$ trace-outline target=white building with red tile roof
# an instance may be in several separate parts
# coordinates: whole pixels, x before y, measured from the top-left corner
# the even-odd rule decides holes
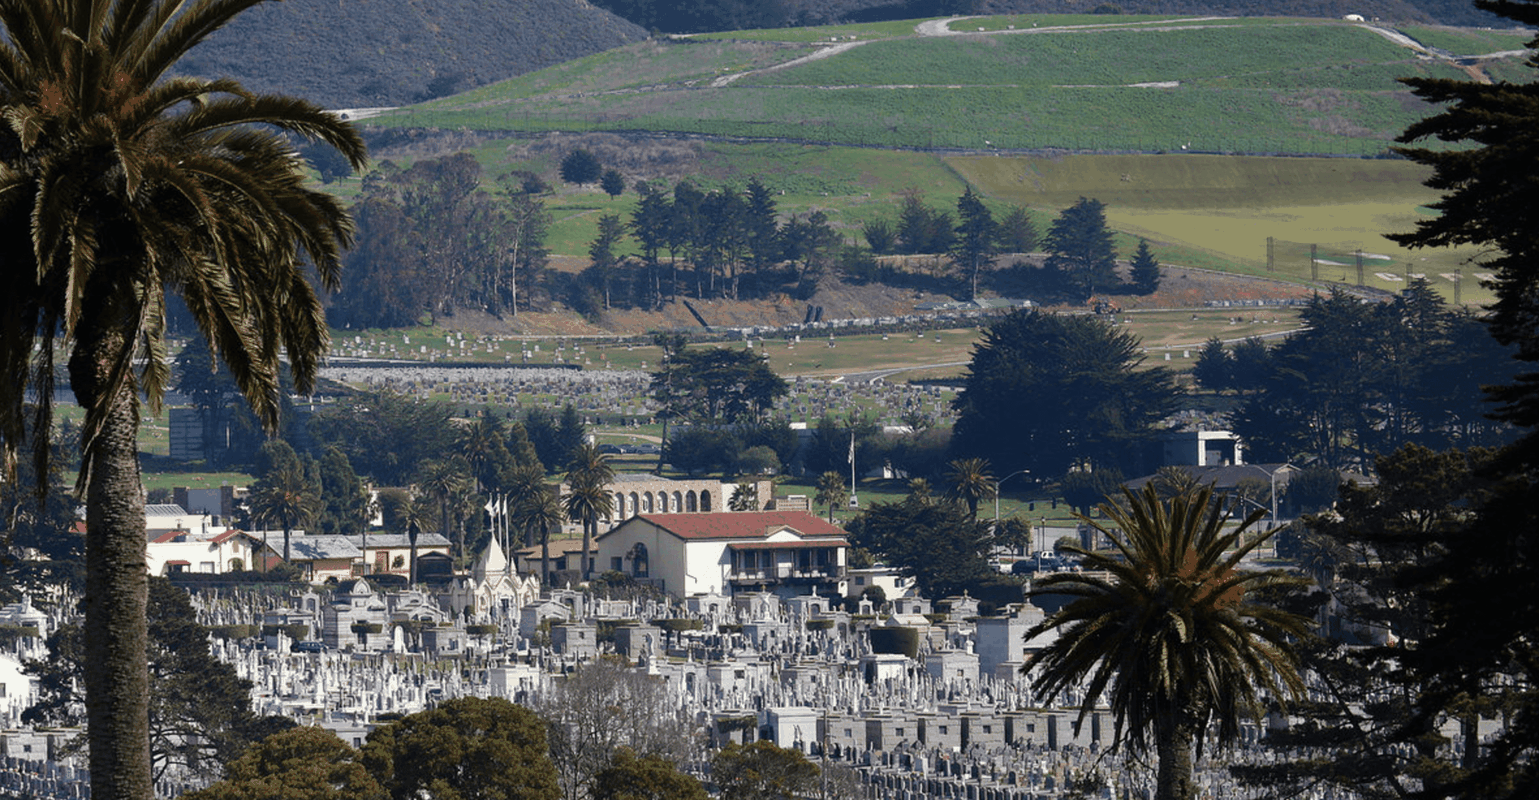
[[[844,531],[821,518],[803,511],[655,514],[638,514],[596,539],[598,571],[620,571],[679,597],[713,593],[771,592],[783,596],[843,594],[849,545]]]
[[[151,531],[146,553],[147,567],[150,574],[163,576],[179,572],[218,574],[234,571],[261,568],[263,561],[263,544],[259,537],[237,529],[226,529],[216,533],[188,530]],[[268,558],[275,562],[273,551],[267,550]]]

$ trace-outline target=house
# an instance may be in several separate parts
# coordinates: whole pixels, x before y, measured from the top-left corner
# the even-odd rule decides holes
[[[764,592],[786,597],[808,594],[835,596],[843,594],[849,544],[841,529],[814,515],[797,511],[715,513],[640,514],[596,538],[599,568],[618,571],[680,597],[709,593],[730,594]]]
[[[276,554],[255,535],[235,529],[223,529],[216,532],[181,529],[152,531],[146,549],[146,563],[149,574],[163,576],[185,572],[220,574],[262,567],[276,562]]]
[[[411,543],[408,535],[403,533],[383,533],[371,532],[357,538],[361,561],[368,564],[367,575],[393,574],[405,577],[410,574]],[[452,542],[442,534],[423,532],[417,536],[417,553],[419,560],[423,554],[432,552],[449,555]]]
[[[1267,493],[1274,493],[1281,504],[1289,480],[1299,469],[1293,465],[1285,463],[1265,464],[1230,464],[1201,466],[1190,464],[1179,464],[1171,465],[1188,473],[1196,482],[1213,487],[1214,493],[1234,496],[1245,483],[1262,489]],[[1156,479],[1155,473],[1130,480],[1125,484],[1128,489],[1137,492],[1142,491],[1143,486]],[[1246,514],[1258,507],[1267,508],[1266,502],[1251,500],[1244,510]],[[1287,509],[1281,508],[1281,513],[1286,517]]]
[[[550,571],[557,572],[569,570],[576,571],[579,566],[579,554],[582,548],[582,538],[553,538],[549,542]],[[540,575],[545,549],[544,545],[537,544],[532,546],[519,549],[514,553],[519,572],[524,574]],[[604,570],[597,560],[597,549],[589,552],[590,566],[596,575]]]
[[[301,569],[306,579],[312,583],[323,583],[330,579],[339,581],[351,579],[361,574],[362,553],[351,537],[336,535],[291,535],[289,545],[290,562]]]

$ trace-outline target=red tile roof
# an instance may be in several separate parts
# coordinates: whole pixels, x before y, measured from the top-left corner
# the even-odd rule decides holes
[[[772,531],[788,527],[793,529],[804,538],[827,537],[843,537],[846,532],[821,518],[803,511],[771,511],[767,512],[736,512],[657,514],[642,514],[637,516],[685,540],[730,539],[745,539],[762,538]]]
[[[790,542],[748,542],[730,543],[726,546],[732,550],[741,551],[780,550],[802,549],[812,545],[830,547],[848,547],[849,543],[843,539],[829,539],[820,537],[815,539]]]

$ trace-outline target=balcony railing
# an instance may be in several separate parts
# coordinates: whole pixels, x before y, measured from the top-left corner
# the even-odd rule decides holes
[[[787,565],[781,565],[771,568],[738,569],[729,573],[728,580],[735,582],[755,582],[812,580],[817,581],[842,579],[845,574],[845,568],[838,565],[824,565],[808,567],[794,567]]]

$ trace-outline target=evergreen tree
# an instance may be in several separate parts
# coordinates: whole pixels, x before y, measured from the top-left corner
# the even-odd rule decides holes
[[[317,518],[317,526],[320,532],[329,535],[350,535],[360,532],[361,520],[365,519],[369,499],[362,482],[354,471],[345,454],[336,446],[327,446],[318,464],[318,472],[320,495],[320,509]]]
[[[955,239],[954,224],[950,214],[927,206],[918,192],[912,191],[906,193],[900,208],[896,234],[899,252],[906,254],[939,254],[949,252]]]
[[[1464,765],[1467,771],[1442,793],[1455,798],[1522,798],[1539,794],[1539,607],[1532,588],[1539,575],[1534,531],[1539,529],[1539,513],[1531,499],[1539,493],[1539,375],[1529,366],[1539,359],[1539,230],[1529,213],[1539,199],[1539,184],[1532,179],[1539,156],[1539,81],[1480,83],[1444,78],[1419,78],[1406,81],[1420,99],[1446,108],[1412,125],[1400,138],[1399,153],[1434,169],[1427,185],[1444,192],[1431,217],[1418,221],[1416,231],[1389,237],[1409,246],[1474,245],[1483,251],[1482,267],[1493,272],[1496,299],[1487,321],[1495,340],[1512,347],[1525,370],[1490,393],[1501,404],[1494,416],[1522,429],[1524,437],[1501,454],[1490,471],[1503,479],[1499,488],[1474,512],[1469,534],[1452,539],[1439,573],[1448,578],[1433,588],[1434,626],[1410,665],[1425,677],[1416,700],[1418,716],[1435,721],[1482,696],[1499,701],[1505,726]],[[1476,0],[1475,6],[1533,27],[1539,24],[1539,4],[1531,0]],[[1428,148],[1409,146],[1426,138],[1452,143],[1451,147]]]
[[[778,261],[783,248],[777,218],[778,210],[777,205],[769,189],[756,178],[747,185],[747,206],[745,220],[750,269],[755,273],[762,273]]]
[[[1160,266],[1152,254],[1146,239],[1140,238],[1139,245],[1131,262],[1130,277],[1135,289],[1142,294],[1152,294],[1158,289],[1161,277]]]
[[[979,274],[983,267],[994,256],[999,228],[991,213],[969,185],[958,201],[957,208],[959,222],[955,228],[956,237],[950,251],[952,259],[963,271],[970,283],[970,299],[976,300]]]
[[[1047,268],[1059,271],[1087,297],[1114,289],[1120,283],[1115,271],[1116,254],[1112,234],[1106,227],[1104,205],[1098,200],[1081,198],[1076,204],[1064,210],[1050,228],[1046,241],[1046,246],[1050,254],[1046,262]]]
[[[1488,495],[1494,482],[1484,475],[1493,454],[1489,451],[1432,451],[1413,444],[1376,460],[1374,484],[1342,486],[1337,500],[1338,477],[1332,472],[1328,486],[1335,513],[1307,516],[1285,551],[1319,586],[1310,596],[1300,599],[1312,613],[1326,607],[1325,637],[1300,642],[1305,665],[1316,677],[1311,698],[1290,709],[1291,725],[1271,731],[1263,742],[1285,757],[1269,763],[1233,769],[1246,783],[1263,786],[1278,796],[1331,784],[1365,799],[1403,797],[1418,784],[1431,796],[1443,796],[1448,783],[1483,757],[1480,743],[1466,739],[1456,749],[1431,717],[1418,717],[1413,706],[1422,677],[1404,668],[1408,654],[1417,652],[1430,633],[1434,617],[1428,589],[1447,575],[1441,562],[1446,543],[1470,535],[1467,510]],[[1455,716],[1469,736],[1474,714],[1497,715],[1495,694],[1461,706],[1468,713]],[[1302,476],[1289,481],[1290,494]]]
[[[533,711],[500,698],[487,699],[467,697],[448,700],[436,708],[413,714],[370,732],[362,751],[362,761],[394,800],[424,797],[497,798],[504,800],[557,800],[561,795],[556,770],[549,757],[545,723]]]
[[[586,274],[601,287],[603,298],[603,306],[606,311],[611,307],[610,288],[619,259],[615,251],[625,234],[625,227],[618,215],[607,214],[600,217],[598,235],[589,246],[590,267]]]
[[[1225,350],[1222,340],[1215,336],[1209,338],[1200,350],[1193,366],[1192,375],[1197,384],[1208,391],[1219,392],[1232,388],[1233,363],[1229,353]]]
[[[1029,253],[1035,251],[1038,241],[1037,231],[1026,208],[1020,205],[1014,205],[1009,208],[999,222],[998,228],[997,245],[999,251],[1005,253]]]
[[[1137,339],[1096,318],[1085,316],[1059,316],[1032,310],[1013,313],[990,326],[975,349],[963,390],[953,402],[959,414],[952,446],[958,455],[986,458],[1000,473],[1029,467],[1036,475],[1063,475],[1070,467],[1087,463],[1099,466],[1123,465],[1137,470],[1140,443],[1151,440],[1154,424],[1170,410],[1178,393],[1170,373],[1164,368],[1142,369],[1143,357]],[[1022,398],[1030,398],[1031,410],[1022,410]]]
[[[597,157],[590,151],[579,147],[565,155],[560,163],[559,172],[564,182],[580,185],[595,182],[600,180],[603,168]]]
[[[893,226],[890,222],[884,219],[876,219],[865,222],[862,227],[862,235],[873,254],[881,255],[893,252],[898,242],[898,238]]]
[[[385,800],[385,792],[359,761],[360,753],[331,732],[316,726],[296,727],[269,736],[253,746],[227,767],[224,779],[203,789],[181,795],[182,800]]]
[[[600,186],[602,190],[612,198],[618,197],[624,192],[626,185],[624,177],[618,170],[612,168],[604,171],[601,176],[600,181]]]
[[[913,496],[894,503],[875,503],[848,525],[853,544],[876,555],[914,580],[924,597],[943,597],[977,589],[996,575],[989,566],[988,557],[992,547],[987,524],[971,519],[965,506],[955,503],[933,503]]]

